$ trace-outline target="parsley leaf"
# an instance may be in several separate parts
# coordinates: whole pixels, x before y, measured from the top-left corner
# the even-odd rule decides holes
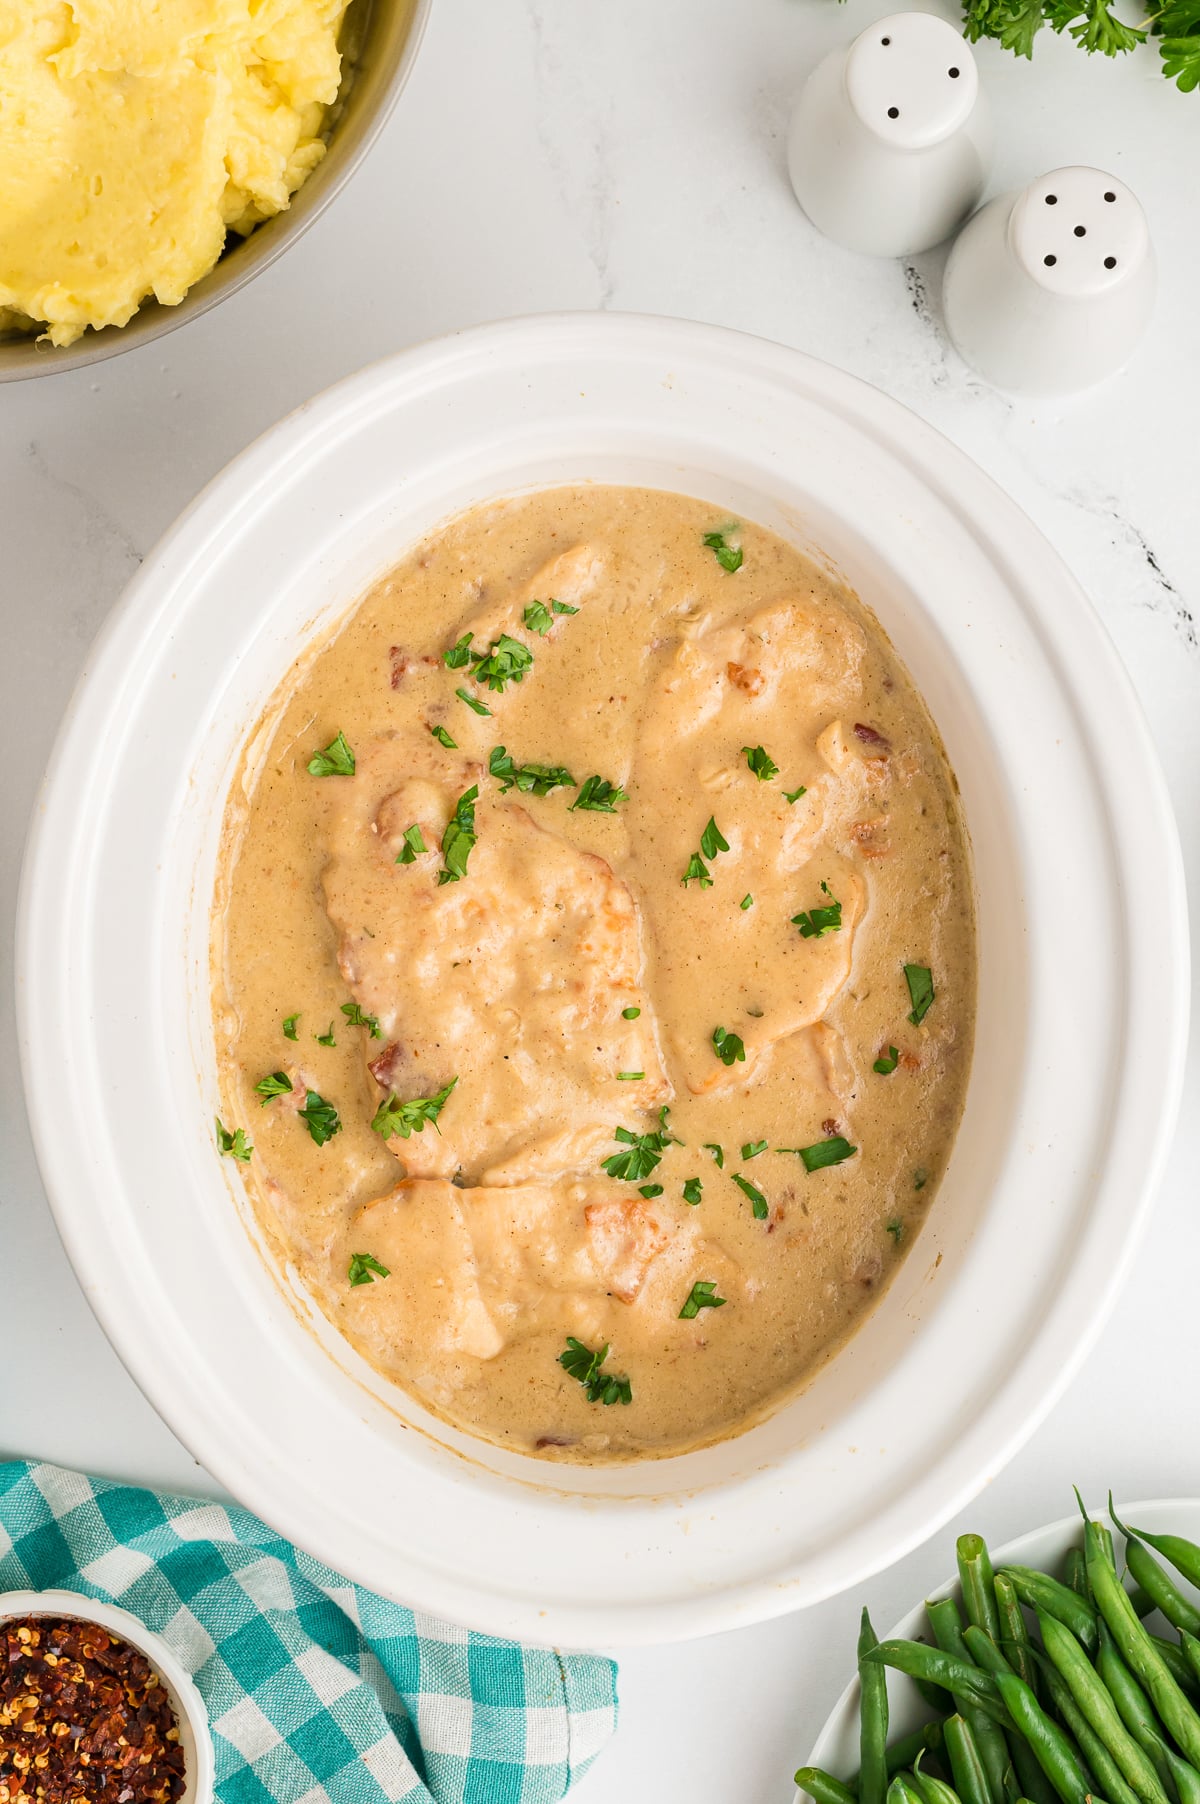
[[[754,905],[754,897],[748,892],[739,905],[740,910],[746,911]]]
[[[679,1319],[694,1319],[702,1309],[723,1307],[728,1300],[715,1295],[716,1285],[715,1281],[697,1281],[693,1286],[689,1295],[679,1313]]]
[[[713,1030],[712,1043],[716,1054],[728,1068],[737,1062],[745,1062],[745,1051],[743,1039],[735,1034],[727,1032],[721,1025]]]
[[[653,1199],[663,1194],[664,1190],[664,1186],[658,1182],[639,1186],[639,1191],[642,1196],[648,1199]]]
[[[376,1277],[385,1278],[390,1277],[390,1270],[381,1264],[372,1254],[356,1253],[350,1256],[348,1275],[349,1286],[354,1287],[374,1282]]]
[[[915,1191],[921,1191],[926,1185],[928,1181],[928,1173],[924,1167],[919,1167],[914,1170],[913,1179],[913,1186]]]
[[[809,1173],[844,1162],[857,1152],[858,1148],[852,1145],[842,1136],[837,1135],[802,1148],[778,1148],[779,1153],[791,1153],[799,1157]]]
[[[613,813],[618,803],[628,799],[627,792],[594,774],[586,779],[577,798],[570,805],[571,810],[586,810]]]
[[[254,1091],[262,1100],[263,1107],[277,1096],[290,1093],[293,1087],[292,1082],[285,1071],[277,1071],[261,1079],[254,1087]]]
[[[701,890],[713,887],[713,881],[706,866],[698,853],[693,853],[685,870],[682,880],[682,885],[686,886],[690,881],[698,881]]]
[[[356,768],[355,755],[340,730],[333,741],[323,750],[314,754],[307,767],[310,774],[319,777],[327,777],[335,775],[353,776]]]
[[[842,905],[834,898],[827,884],[822,880],[820,887],[823,893],[830,898],[828,905],[814,908],[810,911],[802,911],[792,918],[792,923],[798,926],[804,939],[819,938],[842,928]]]
[[[769,1212],[766,1196],[742,1174],[732,1174],[734,1183],[739,1187],[751,1202],[753,1215],[756,1220],[766,1220]]]
[[[349,1026],[367,1027],[371,1038],[379,1039],[383,1037],[378,1018],[374,1015],[365,1013],[356,1001],[340,1005],[341,1010]]]
[[[468,631],[449,649],[443,653],[443,661],[446,667],[452,669],[464,668],[469,665],[472,653],[472,634]]]
[[[922,1022],[934,999],[935,994],[931,971],[928,967],[906,964],[903,968],[912,1006],[908,1019],[914,1027]]]
[[[318,1147],[324,1145],[340,1131],[342,1126],[336,1108],[314,1091],[306,1090],[305,1108],[298,1111],[298,1115],[305,1123],[312,1139]]]
[[[474,697],[464,688],[460,687],[455,690],[456,696],[464,702],[472,711],[481,716],[492,717],[492,710],[483,702]]]
[[[720,853],[729,851],[729,844],[715,823],[715,819],[711,816],[701,836],[700,847],[702,856],[711,861]]]
[[[550,605],[554,614],[564,616],[573,616],[579,614],[580,608],[563,603],[556,599],[552,599]]]
[[[317,1042],[328,1047],[336,1047],[336,1040],[334,1034],[334,1024],[332,1020],[325,1035],[315,1035],[314,1038]]]
[[[617,1073],[618,1081],[643,1081],[646,1075],[644,1071],[623,1071]]]
[[[439,724],[430,727],[431,735],[445,747],[449,749],[457,749],[457,742],[453,740],[445,726]]]
[[[425,1098],[402,1099],[392,1092],[381,1102],[371,1123],[372,1129],[380,1134],[385,1141],[395,1136],[407,1139],[415,1132],[422,1132],[426,1123],[433,1123],[439,1134],[438,1117],[459,1080],[456,1076],[434,1096]]]
[[[807,786],[801,786],[791,792],[784,792],[785,798],[789,804],[793,804],[807,793]]]
[[[726,534],[737,529],[732,526],[720,531],[709,532],[703,536],[703,545],[713,551],[722,568],[729,573],[735,573],[743,563],[743,549],[728,544]]]
[[[459,799],[445,829],[441,844],[444,866],[438,877],[439,885],[459,880],[466,875],[468,858],[476,842],[474,805],[478,797],[478,787],[474,784]]]
[[[886,1224],[886,1231],[893,1239],[897,1247],[902,1243],[904,1232],[904,1225],[901,1219],[893,1216]]]
[[[514,786],[521,792],[544,796],[557,787],[577,786],[576,781],[568,770],[561,765],[553,767],[536,763],[516,764],[503,745],[492,749],[489,759],[489,773],[501,782],[501,793],[508,793]]]
[[[779,768],[762,745],[756,747],[742,746],[742,751],[746,758],[750,771],[762,782],[777,776]]]
[[[240,1127],[231,1132],[225,1128],[219,1118],[215,1118],[216,1136],[219,1153],[243,1162],[248,1162],[253,1152],[253,1147],[247,1140],[245,1130]]]
[[[282,1024],[282,1034],[291,1041],[297,1041],[298,1037],[297,1023],[300,1017],[297,1013],[284,1018]]]
[[[703,1150],[709,1150],[713,1157],[714,1162],[719,1170],[724,1169],[724,1158],[723,1149],[718,1143],[703,1143]]]
[[[573,1336],[567,1336],[567,1348],[559,1357],[558,1362],[566,1372],[583,1386],[589,1402],[607,1405],[631,1403],[632,1397],[630,1379],[603,1373],[601,1369],[609,1353],[609,1342],[594,1353]]]
[[[742,1144],[741,1155],[744,1160],[748,1160],[761,1154],[767,1149],[768,1142],[763,1139]]]
[[[623,1127],[614,1129],[614,1138],[629,1150],[612,1154],[602,1162],[602,1169],[613,1179],[637,1183],[651,1174],[658,1165],[668,1144],[683,1144],[668,1131],[667,1122],[669,1111],[665,1105],[660,1111],[660,1130],[639,1134]]]
[[[690,1206],[698,1206],[702,1199],[702,1181],[698,1178],[690,1178],[683,1183],[683,1201]]]
[[[641,1011],[639,1007],[630,1005],[621,1011],[623,1020],[632,1020],[637,1019],[640,1015]]]
[[[899,1061],[899,1051],[894,1045],[890,1045],[886,1053],[879,1056],[873,1063],[873,1070],[880,1075],[889,1075],[896,1069]]]
[[[428,851],[419,823],[415,823],[404,831],[403,839],[404,843],[400,852],[394,861],[399,864],[410,865],[415,862],[416,857]]]
[[[525,607],[523,613],[523,624],[529,630],[540,636],[545,637],[554,623],[554,617],[549,606],[539,600],[535,600]]]
[[[492,642],[485,654],[472,653],[472,675],[477,682],[484,683],[493,692],[502,692],[509,682],[520,683],[533,663],[533,653],[527,646],[506,633],[501,633],[500,637]]]

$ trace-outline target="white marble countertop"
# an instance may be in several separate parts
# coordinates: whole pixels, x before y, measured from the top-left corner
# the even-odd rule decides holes
[[[208,477],[280,414],[363,362],[451,327],[533,310],[608,307],[701,317],[797,345],[883,387],[962,445],[1028,509],[1088,587],[1139,688],[1168,771],[1193,886],[1200,891],[1200,544],[1197,528],[1200,240],[1196,227],[1200,95],[1182,96],[1160,78],[1152,52],[1108,65],[1044,34],[1032,66],[984,46],[979,57],[999,128],[998,188],[1067,162],[1092,162],[1123,176],[1145,203],[1161,261],[1161,297],[1152,332],[1126,375],[1075,402],[1035,408],[1003,399],[973,379],[938,331],[939,253],[906,266],[858,259],[819,239],[795,206],[783,172],[782,133],[798,85],[824,49],[888,9],[883,0],[605,0],[437,0],[425,47],[397,117],[347,193],[288,256],[240,294],[178,334],[93,369],[0,389],[0,602],[3,624],[0,903],[9,939],[22,837],[38,779],[88,642],[144,553]],[[1190,1392],[1196,1376],[1200,1103],[1194,1059],[1175,1158],[1131,1282],[1096,1354],[1029,1446],[968,1514],[994,1540],[1068,1511],[1070,1483],[1131,1496],[1200,1493],[1200,1456]],[[624,1718],[616,1741],[575,1793],[581,1804],[787,1800],[791,1774],[848,1674],[858,1599],[717,1639],[621,1656]],[[0,1301],[7,1381],[0,1386],[0,1448],[201,1492],[212,1484],[141,1397],[94,1324],[55,1236],[28,1142],[16,1064],[9,972],[0,989]],[[862,1590],[879,1624],[886,1624],[948,1567],[950,1532]],[[1155,897],[1134,898],[1153,934]],[[1087,908],[1086,894],[1045,904]]]

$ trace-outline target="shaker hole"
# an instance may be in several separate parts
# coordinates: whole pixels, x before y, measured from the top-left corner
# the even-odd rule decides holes
[[[956,67],[951,67],[948,72],[950,79],[958,79],[960,75],[960,69]]]
[[[895,119],[899,117],[899,109],[893,106],[888,109],[888,117],[891,119]]]
[[[1077,225],[1074,229],[1074,235],[1078,237],[1083,237],[1086,233],[1086,228],[1081,225]]]
[[[1105,202],[1112,203],[1116,201],[1116,194],[1110,191],[1105,193],[1103,197]]]
[[[888,36],[881,37],[881,44],[886,47],[890,46],[891,40]]]
[[[1104,259],[1104,267],[1107,269],[1111,269],[1116,267],[1117,260],[1114,256],[1109,256]]]
[[[1052,206],[1057,204],[1057,196],[1053,194],[1047,194],[1045,197],[1045,204]]]
[[[1054,254],[1047,254],[1044,258],[1044,262],[1045,266],[1050,267],[1054,266],[1058,260]]]

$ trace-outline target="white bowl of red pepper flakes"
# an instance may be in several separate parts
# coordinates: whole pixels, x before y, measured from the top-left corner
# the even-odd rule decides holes
[[[189,1675],[164,1641],[128,1611],[66,1590],[0,1592],[0,1804],[212,1804],[213,1753],[206,1709]]]

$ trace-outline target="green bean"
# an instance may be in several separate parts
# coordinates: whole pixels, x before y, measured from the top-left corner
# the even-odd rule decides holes
[[[926,1804],[923,1793],[913,1784],[913,1778],[899,1772],[890,1782],[886,1796],[887,1804]],[[953,1793],[945,1800],[938,1800],[935,1804],[949,1804],[952,1799],[954,1804],[959,1804]],[[944,1788],[948,1793],[950,1788]]]
[[[984,1713],[976,1699],[956,1693],[954,1706],[970,1725],[987,1775],[993,1804],[1002,1804],[1005,1796],[1005,1775],[1010,1762],[1008,1747],[1000,1727]],[[975,1665],[964,1644],[962,1619],[956,1604],[948,1599],[925,1606],[939,1648],[974,1669]]]
[[[1063,1580],[1069,1589],[1090,1603],[1090,1594],[1087,1583],[1086,1568],[1082,1550],[1073,1546],[1067,1554],[1064,1566]]]
[[[1179,1688],[1189,1695],[1198,1695],[1200,1686],[1179,1643],[1151,1634],[1149,1638]]]
[[[1200,1804],[1200,1774],[1187,1762],[1177,1755],[1164,1742],[1163,1749],[1181,1804]]]
[[[1113,1700],[1075,1638],[1056,1620],[1040,1612],[1038,1619],[1046,1654],[1066,1685],[1075,1704],[1119,1770],[1127,1791],[1130,1787],[1145,1804],[1171,1804],[1151,1761],[1125,1726]],[[1092,1766],[1110,1804],[1120,1804],[1104,1773],[1098,1770]],[[1085,1755],[1089,1752],[1076,1730]]]
[[[1117,1650],[1106,1624],[1102,1621],[1100,1627],[1100,1642],[1097,1660],[1097,1670],[1127,1728],[1148,1755],[1168,1796],[1173,1798],[1176,1788],[1168,1757],[1168,1751],[1149,1701]]]
[[[886,1749],[889,1715],[886,1672],[881,1665],[869,1663],[868,1656],[880,1645],[865,1607],[862,1612],[858,1649],[860,1692],[860,1754],[859,1797],[862,1804],[884,1804],[888,1788]]]
[[[1200,1641],[1184,1629],[1181,1633],[1181,1646],[1186,1660],[1196,1680],[1200,1683]]]
[[[1020,1603],[1010,1579],[1004,1574],[997,1574],[993,1586],[1001,1633],[996,1641],[1019,1676],[1037,1693],[1038,1689],[1036,1665],[1032,1657],[1028,1632]]]
[[[1021,1601],[1056,1618],[1075,1634],[1090,1653],[1094,1652],[1098,1638],[1096,1610],[1091,1603],[1049,1576],[1022,1566],[1008,1566],[1000,1570],[1009,1577]]]
[[[1047,1690],[1062,1723],[1074,1738],[1083,1759],[1109,1804],[1139,1804],[1138,1795],[1126,1781],[1112,1755],[1083,1713],[1065,1681],[1054,1669],[1046,1672]]]
[[[1032,1691],[1015,1673],[998,1650],[980,1630],[971,1625],[964,1633],[964,1643],[973,1657],[977,1657],[997,1686],[1002,1700],[1015,1726],[1029,1743],[1043,1771],[1065,1804],[1084,1804],[1091,1792],[1087,1777],[1071,1745],[1062,1731],[1043,1711]]]
[[[858,1804],[854,1792],[840,1780],[819,1768],[813,1767],[802,1767],[794,1773],[794,1784],[810,1796],[816,1804]]]
[[[1145,1591],[1140,1585],[1134,1585],[1129,1593],[1130,1601],[1138,1617],[1143,1619],[1152,1613],[1155,1608],[1154,1600]]]
[[[999,1619],[994,1592],[994,1574],[986,1543],[978,1534],[964,1534],[958,1538],[956,1549],[957,1563],[967,1621],[980,1628],[998,1645],[1000,1637]]]
[[[1188,1580],[1195,1585],[1200,1586],[1200,1546],[1186,1538],[1170,1535],[1154,1534],[1138,1528],[1126,1528],[1116,1515],[1110,1492],[1109,1499],[1109,1514],[1127,1539],[1138,1538],[1157,1551]]]
[[[924,1701],[931,1709],[941,1716],[948,1715],[954,1708],[953,1700],[947,1692],[942,1688],[922,1679],[914,1679],[913,1683]],[[928,1639],[919,1635],[916,1639],[928,1645]]]
[[[924,1754],[937,1755],[943,1749],[943,1723],[939,1720],[926,1724],[895,1742],[887,1751],[886,1764],[889,1777],[909,1767]]]
[[[1112,1564],[1105,1557],[1096,1527],[1088,1520],[1085,1530],[1085,1549],[1089,1580],[1096,1603],[1119,1649],[1137,1677],[1146,1688],[1158,1716],[1192,1765],[1200,1765],[1200,1719],[1177,1683],[1162,1654],[1140,1622]]]
[[[924,1771],[919,1763],[914,1766],[911,1778],[911,1788],[915,1789],[920,1804],[960,1804],[959,1794],[947,1784]]]
[[[881,1663],[912,1676],[921,1676],[966,1699],[987,1717],[1004,1728],[1009,1720],[993,1680],[968,1661],[914,1641],[890,1640],[881,1643],[867,1658],[865,1665]]]
[[[1015,1771],[1023,1796],[1031,1804],[1058,1804],[1058,1795],[1049,1783],[1031,1748],[1023,1736],[1014,1729],[1007,1737]]]
[[[955,1714],[947,1719],[943,1728],[945,1747],[955,1787],[963,1804],[990,1804],[991,1794],[987,1775],[983,1766],[978,1746],[969,1725],[961,1715]]]
[[[1200,1612],[1183,1594],[1146,1546],[1136,1538],[1128,1538],[1126,1548],[1126,1562],[1130,1575],[1152,1600],[1154,1605],[1176,1629],[1184,1630],[1193,1635],[1200,1634]]]

